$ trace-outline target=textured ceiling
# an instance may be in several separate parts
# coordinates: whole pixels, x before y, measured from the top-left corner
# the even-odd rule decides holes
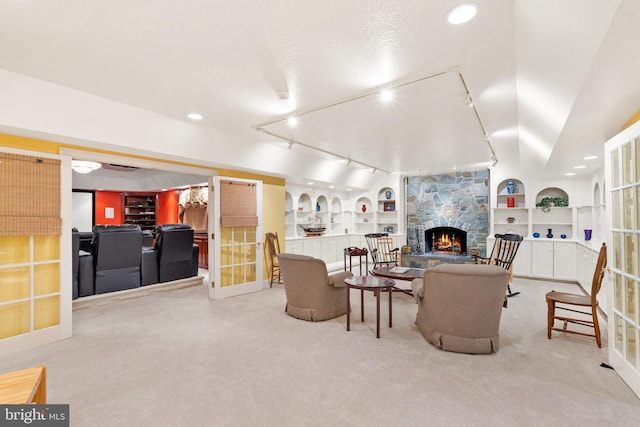
[[[293,139],[322,152],[294,144],[291,152],[327,158],[326,151],[390,172],[405,173],[416,171],[439,172],[488,164],[492,153],[481,132],[483,127],[501,165],[523,168],[553,176],[572,171],[586,154],[602,154],[602,146],[638,108],[640,55],[632,55],[640,38],[640,6],[635,0],[514,0],[477,0],[479,14],[466,25],[450,26],[445,15],[457,2],[449,0],[424,0],[420,1],[268,0],[205,1],[199,0],[114,0],[107,2],[68,0],[57,2],[0,2],[0,68],[184,120],[188,112],[197,111],[205,117],[199,125],[225,131],[253,144],[284,144]],[[292,163],[274,168],[268,158],[263,172],[304,179],[307,171]],[[387,86],[404,85],[399,88],[392,103],[384,106],[372,93]],[[458,75],[462,73],[478,114],[464,105],[465,92]],[[283,124],[287,116],[302,113],[299,124],[293,131]],[[578,173],[586,175],[602,165],[601,158]],[[275,93],[286,89],[291,97],[283,102]],[[419,79],[446,71],[433,79]]]

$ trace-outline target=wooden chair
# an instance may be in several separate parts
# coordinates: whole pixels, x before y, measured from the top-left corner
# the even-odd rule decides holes
[[[597,295],[601,288],[605,270],[607,263],[606,244],[604,242],[601,247],[592,282],[591,291],[590,296],[577,294],[553,291],[547,293],[546,298],[548,309],[548,319],[547,331],[548,339],[551,339],[552,334],[552,330],[581,335],[595,337],[597,345],[601,348],[601,336],[598,322],[597,309],[598,306]],[[594,328],[593,334],[567,329],[569,323]],[[556,309],[577,313],[581,316],[579,317],[569,317],[556,315]],[[562,328],[557,328],[553,326],[556,319],[563,321],[564,323]],[[589,307],[589,311],[577,309],[583,307]]]
[[[475,256],[476,262],[478,264],[488,264],[500,266],[510,272],[510,277],[509,282],[512,280],[512,264],[518,249],[523,240],[523,236],[515,234],[495,234],[495,241],[490,257],[483,257]],[[519,294],[521,292],[512,292],[509,283],[507,288],[507,297],[511,297]],[[504,307],[507,307],[507,301],[505,297]]]
[[[270,272],[270,288],[273,284],[277,278],[277,283],[281,283],[281,274],[277,256],[281,252],[277,232],[275,233],[268,232],[266,235],[266,246]]]
[[[364,235],[374,264],[373,269],[385,266],[398,266],[398,258],[399,248],[392,248],[393,244],[393,239],[386,233],[370,233]]]

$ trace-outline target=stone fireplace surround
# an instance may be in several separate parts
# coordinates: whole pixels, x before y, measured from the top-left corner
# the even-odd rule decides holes
[[[486,251],[486,241],[489,231],[489,169],[483,170],[436,175],[406,177],[406,184],[407,243],[411,248],[411,254],[409,258],[413,260],[420,256],[440,259],[452,256],[452,262],[462,262],[469,259],[469,255],[477,254],[485,257]],[[432,254],[423,253],[430,247],[425,240],[425,231],[435,227],[450,227],[462,230],[467,233],[467,256]]]

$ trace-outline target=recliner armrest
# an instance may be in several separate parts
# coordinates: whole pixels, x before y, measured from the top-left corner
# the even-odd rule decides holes
[[[424,297],[424,292],[423,279],[421,278],[414,278],[411,283],[411,287],[417,304],[419,301],[419,299]]]
[[[346,285],[344,282],[345,279],[353,276],[353,273],[348,271],[343,271],[345,272],[341,272],[335,273],[329,276],[328,286],[339,287],[345,287]]]

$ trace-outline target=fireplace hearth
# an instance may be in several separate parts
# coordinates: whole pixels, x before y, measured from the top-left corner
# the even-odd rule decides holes
[[[466,255],[467,249],[467,232],[458,228],[450,227],[435,227],[425,231],[425,251],[427,252],[439,254],[462,255]]]

